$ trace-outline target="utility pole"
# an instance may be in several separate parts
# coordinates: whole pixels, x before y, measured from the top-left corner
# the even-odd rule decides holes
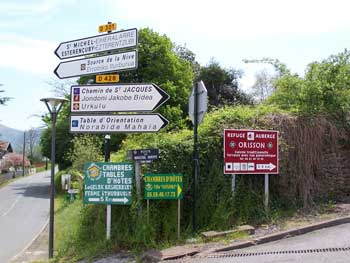
[[[22,166],[22,175],[24,178],[25,174],[25,150],[26,138],[26,134],[24,130],[23,146],[23,151]]]

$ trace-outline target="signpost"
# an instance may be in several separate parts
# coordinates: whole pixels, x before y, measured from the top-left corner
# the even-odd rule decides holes
[[[234,192],[235,178],[235,174],[265,174],[265,207],[268,208],[268,179],[269,174],[278,174],[278,131],[254,130],[246,130],[224,129],[224,174],[232,174],[232,189]]]
[[[75,133],[100,133],[123,132],[127,133],[132,132],[139,132],[143,133],[150,132],[156,132],[167,125],[168,121],[162,115],[158,114],[131,114],[127,115],[123,114],[116,115],[70,115],[70,132]]]
[[[207,91],[203,81],[198,81],[194,86],[191,92],[189,99],[189,115],[194,127],[194,131],[193,162],[193,206],[192,217],[193,233],[197,232],[196,231],[196,192],[197,184],[199,173],[199,165],[198,142],[198,126],[202,121],[207,110]]]
[[[132,164],[128,163],[109,163],[109,133],[114,132],[156,132],[167,125],[169,121],[159,114],[112,114],[119,112],[152,112],[169,99],[169,95],[153,83],[146,84],[95,85],[71,86],[71,113],[77,113],[82,115],[70,115],[70,132],[75,133],[101,133],[106,134],[105,139],[105,163],[87,163],[85,167],[85,188],[84,203],[107,204],[106,227],[106,238],[110,240],[111,218],[111,204],[127,205],[131,203],[132,179],[134,172]],[[99,26],[99,32],[108,32],[108,34],[89,37],[61,43],[55,51],[56,56],[63,59],[85,56],[88,57],[62,62],[55,68],[54,72],[60,79],[107,73],[113,74],[96,76],[96,83],[110,83],[119,82],[119,75],[115,72],[136,69],[138,65],[138,55],[136,50],[129,50],[136,48],[138,43],[138,34],[137,29],[130,29],[111,33],[117,27],[116,23],[109,23]],[[158,158],[160,153],[155,154],[151,148],[149,152],[144,151],[142,156],[135,154],[135,175],[138,200],[142,199],[140,177],[141,161],[150,161]],[[141,218],[143,207],[139,206],[139,215]],[[119,53],[111,53],[116,50],[123,50]],[[88,56],[96,53],[100,56]]]
[[[93,111],[104,112],[117,112],[115,111],[128,112],[153,111],[156,109],[169,99],[169,95],[161,89],[156,84],[119,84],[117,85],[96,85],[74,86],[71,87],[71,112],[89,112]]]
[[[96,53],[122,49],[129,48],[136,48],[138,41],[138,35],[137,30],[136,28],[130,29],[116,32],[79,39],[60,43],[55,52],[56,56],[62,59],[84,56]]]
[[[62,79],[66,78],[97,74],[99,73],[112,72],[126,70],[137,69],[137,53],[135,50],[126,52],[108,55],[103,56],[80,59],[62,62],[58,65],[54,71],[58,78]]]
[[[84,170],[85,174],[84,199],[84,203],[105,204],[130,205],[132,200],[132,184],[134,172],[133,165],[132,163],[92,162],[90,162],[85,164]]]
[[[180,237],[180,233],[181,203],[180,199],[183,199],[183,174],[144,174],[144,181],[145,185],[144,190],[144,197],[147,201],[147,205],[148,213],[149,215],[149,200],[178,200],[178,240]]]
[[[159,149],[138,149],[136,150],[129,150],[128,154],[130,159],[135,161],[139,161],[143,163],[148,163],[153,161],[154,160],[158,160],[159,158]]]

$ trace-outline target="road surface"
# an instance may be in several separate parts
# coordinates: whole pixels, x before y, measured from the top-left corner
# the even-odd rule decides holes
[[[191,262],[195,263],[199,262],[206,263],[212,263],[217,262],[224,263],[228,262],[233,263],[304,263],[345,263],[350,262],[350,223],[341,225],[312,232],[302,235],[264,244],[237,250],[212,254],[207,257],[168,261],[171,262]]]
[[[23,250],[37,235],[46,223],[48,219],[49,211],[50,170],[46,172],[40,173],[22,178],[0,189],[0,262],[3,263],[9,262],[12,258]]]

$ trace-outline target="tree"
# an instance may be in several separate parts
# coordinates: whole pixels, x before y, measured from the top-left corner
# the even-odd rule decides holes
[[[33,162],[37,154],[36,153],[37,146],[39,142],[40,138],[40,132],[38,129],[32,128],[26,132],[26,145],[27,145],[26,149],[28,150],[29,154],[29,159]]]
[[[255,99],[256,101],[261,103],[262,102],[266,100],[270,95],[272,95],[275,90],[275,87],[273,86],[274,76],[270,75],[265,69],[255,74],[255,82],[253,86],[252,87],[252,91],[253,89],[252,95]]]
[[[21,167],[23,164],[23,155],[21,154],[11,153],[7,153],[3,158],[12,166],[16,168]],[[24,166],[30,166],[30,162],[25,156],[24,159]]]
[[[347,50],[337,55],[333,55],[323,61],[310,63],[307,67],[305,77],[302,78],[297,75],[285,74],[276,79],[275,85],[277,89],[275,93],[268,99],[268,103],[277,105],[283,109],[289,110],[301,115],[313,116],[320,113],[325,114],[342,123],[346,122],[350,108],[350,52]]]
[[[101,154],[102,142],[96,136],[90,135],[82,135],[74,138],[71,142],[73,145],[73,147],[67,156],[72,162],[72,167],[83,173],[85,163],[90,162],[103,161],[102,152]]]
[[[233,69],[226,70],[219,65],[219,63],[214,60],[210,60],[209,66],[201,67],[199,77],[198,79],[203,80],[204,84],[205,84],[208,91],[209,104],[216,107],[226,105],[250,104],[253,102],[249,96],[239,89],[239,80],[242,75],[242,71]]]
[[[174,44],[174,51],[180,59],[181,59],[190,63],[194,75],[194,79],[198,79],[198,77],[200,73],[200,64],[196,61],[195,56],[195,54],[185,46],[178,45]]]

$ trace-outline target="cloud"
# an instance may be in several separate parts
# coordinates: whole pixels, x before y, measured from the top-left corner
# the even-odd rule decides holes
[[[131,16],[139,25],[151,27],[162,32],[166,32],[170,35],[176,35],[184,39],[189,38],[191,34],[196,34],[201,39],[209,39],[216,42],[231,40],[250,40],[287,34],[314,34],[350,28],[350,21],[347,16],[350,5],[349,0],[295,0],[291,1],[271,0],[252,0],[238,1],[220,0],[214,1],[190,0],[180,0],[174,1],[154,0],[144,1],[132,0],[124,1],[106,0],[105,4],[110,7],[116,6],[119,21],[128,21]],[[114,8],[110,8],[114,13]]]
[[[57,64],[58,61],[54,54],[54,51],[57,46],[58,45],[47,41],[34,39],[13,34],[10,35],[0,35],[0,67],[11,68],[36,74],[47,74],[52,73]]]
[[[23,1],[19,1],[21,2],[10,0],[12,1],[5,1],[7,0],[0,2],[0,12],[3,12],[10,15],[15,15],[26,14],[30,13],[32,15],[40,14],[49,12],[50,11],[55,9],[60,3],[60,1],[56,0],[52,0],[30,1],[29,0]]]

